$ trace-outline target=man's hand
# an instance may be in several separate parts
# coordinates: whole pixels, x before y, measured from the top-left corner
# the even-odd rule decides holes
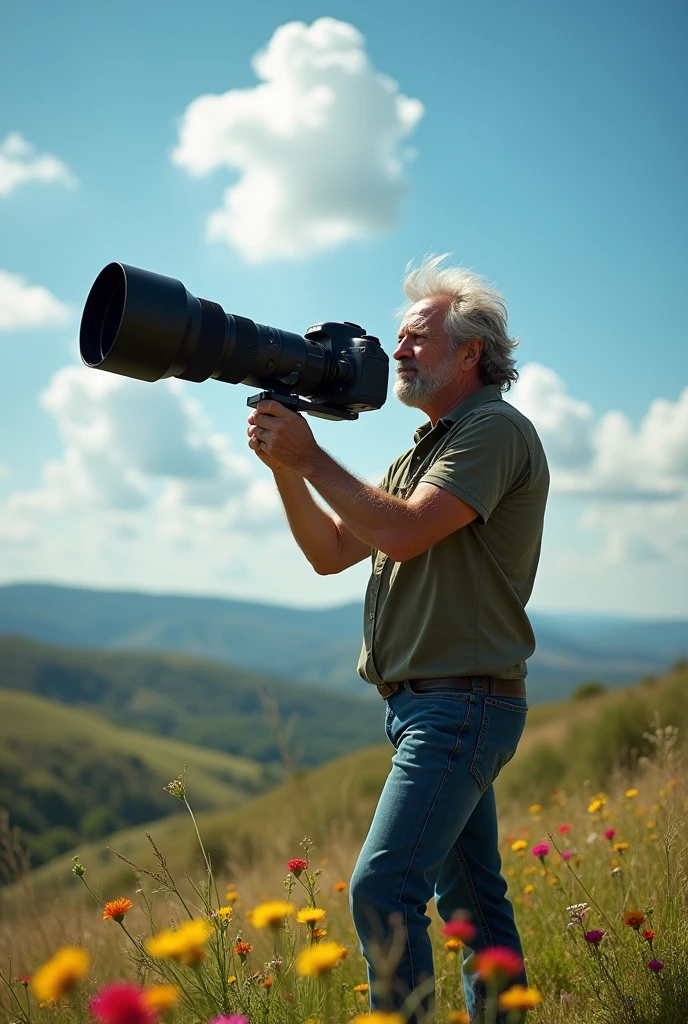
[[[302,473],[306,471],[321,451],[315,440],[308,424],[301,415],[285,408],[279,402],[272,400],[260,401],[248,418],[249,446],[266,465],[273,470],[283,467]]]

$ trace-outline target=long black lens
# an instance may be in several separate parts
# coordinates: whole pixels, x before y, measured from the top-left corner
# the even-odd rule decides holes
[[[328,347],[295,334],[256,323],[248,318],[226,313],[220,305],[194,296],[177,280],[120,263],[111,263],[100,272],[89,293],[82,317],[80,331],[80,348],[82,359],[87,365],[140,380],[153,381],[172,376],[198,382],[213,378],[230,383],[244,383],[260,387],[273,387],[279,383],[286,389],[306,396],[315,395],[341,372],[335,356]]]

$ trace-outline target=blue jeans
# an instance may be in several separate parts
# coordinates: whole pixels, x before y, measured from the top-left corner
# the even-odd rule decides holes
[[[489,946],[505,946],[523,954],[501,868],[493,780],[512,757],[523,732],[528,706],[525,699],[494,697],[483,692],[481,679],[474,679],[472,692],[446,689],[423,693],[414,692],[407,681],[387,699],[385,731],[396,751],[367,836],[361,850],[350,884],[350,906],[362,954],[367,962],[371,1010],[400,1010],[407,997],[417,989],[403,1010],[412,1024],[431,1018],[434,1007],[433,959],[426,906],[434,894],[439,918],[448,922],[456,910],[466,911],[478,933],[470,948],[463,948],[462,981],[467,1010],[471,1018],[479,1018],[485,991],[466,963],[471,953]],[[525,971],[513,983],[527,984]]]

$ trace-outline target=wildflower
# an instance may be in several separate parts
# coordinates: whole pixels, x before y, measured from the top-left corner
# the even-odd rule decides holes
[[[198,965],[205,956],[203,947],[212,933],[212,928],[208,921],[200,919],[195,919],[184,923],[175,931],[168,929],[163,930],[148,939],[145,943],[145,948],[152,956],[162,959],[172,959],[188,966]]]
[[[21,984],[26,988],[27,988],[30,980],[30,976],[26,975],[23,975],[20,980],[21,980]]]
[[[449,1024],[470,1024],[469,1017],[465,1011],[450,1011],[449,1013],[448,1020]]]
[[[103,908],[102,920],[106,920],[111,919],[118,923],[121,923],[125,915],[133,906],[132,901],[126,898],[119,898],[112,901],[106,902]]]
[[[298,911],[296,919],[298,923],[305,924],[312,926],[318,921],[322,920],[326,913],[325,909],[306,907]]]
[[[494,946],[483,949],[474,955],[474,960],[475,969],[482,980],[495,982],[500,988],[511,978],[520,974],[523,969],[523,961],[520,955],[510,948],[498,946]]]
[[[659,838],[658,837],[655,833],[648,835],[648,841],[655,841]]]
[[[519,839],[514,841],[511,846],[512,851],[517,852],[521,851],[526,849],[528,844],[524,839]]]
[[[318,940],[326,936],[328,930],[321,928],[314,928],[311,933],[311,935],[314,940]]]
[[[243,941],[239,940],[234,947],[234,951],[240,958],[244,962],[247,956],[252,952],[254,947],[250,942]]]
[[[616,833],[615,828],[610,828],[604,831],[604,835],[607,840],[611,841],[614,837]]]
[[[588,807],[588,812],[592,814],[602,809],[604,803],[597,799],[593,799]]]
[[[217,914],[218,917],[222,923],[230,923],[233,913],[233,908],[230,906],[223,906],[218,909]]]
[[[606,933],[603,931],[594,929],[584,933],[584,940],[593,946],[598,946]]]
[[[320,976],[332,971],[344,957],[345,948],[334,942],[327,942],[314,945],[300,952],[297,958],[297,972],[303,976]]]
[[[361,1015],[357,1015],[352,1019],[351,1024],[406,1024],[406,1018],[400,1014],[395,1012],[389,1012],[376,1010],[366,1014]]]
[[[598,833],[593,831],[587,836],[586,841],[587,845],[592,845],[598,838]]]
[[[237,982],[237,976],[235,975],[229,975],[227,979],[228,984],[233,984]]]
[[[540,843],[533,847],[532,852],[533,855],[539,858],[544,867],[545,862],[545,858],[549,852],[549,845],[546,843]]]
[[[185,780],[184,775],[180,775],[165,786],[164,790],[181,801],[185,801],[186,797],[185,786]]]
[[[625,797],[631,799],[638,796],[638,789],[634,788],[630,788],[625,791]]]
[[[583,921],[590,908],[586,901],[578,904],[570,905],[566,909],[572,919],[582,924]]]
[[[290,859],[286,865],[288,870],[298,878],[302,872],[308,868],[309,862],[307,859],[299,858]]]
[[[453,938],[449,938],[444,944],[445,950],[452,952],[456,952],[463,947],[463,942],[459,939]]]
[[[266,977],[261,981],[261,986],[267,990],[268,990],[272,987],[273,981],[270,977]]]
[[[521,985],[515,985],[499,996],[499,1008],[503,1010],[526,1010],[538,1006],[542,1001],[542,995],[537,989],[531,988],[527,988]]]
[[[554,886],[558,884],[558,878],[554,875],[553,875],[549,878],[548,883],[550,886]]]
[[[477,936],[477,930],[471,922],[463,918],[455,918],[446,923],[441,929],[441,933],[448,938],[456,938],[468,944]]]
[[[646,916],[642,911],[636,910],[629,910],[622,915],[622,921],[628,926],[638,931],[640,927],[646,920]]]
[[[534,814],[538,814],[542,811],[541,805],[537,804],[534,804],[529,807],[529,813]]]
[[[161,984],[148,987],[143,990],[143,1001],[147,1008],[155,1014],[163,1014],[172,1010],[177,1004],[181,996],[181,992],[179,988],[172,984]]]
[[[561,854],[562,859],[565,861],[569,860],[573,855],[573,851],[568,850],[564,850]]]
[[[353,992],[361,994],[367,994],[370,986],[366,983],[361,983],[353,987]]]
[[[283,923],[285,918],[294,914],[296,910],[295,905],[282,901],[273,901],[263,903],[254,908],[251,919],[252,924],[257,928],[269,927],[277,930]]]
[[[531,884],[527,884],[529,885],[526,885],[523,891],[524,895],[528,895],[534,891],[534,886]]]
[[[125,982],[113,982],[103,987],[95,998],[90,1001],[91,1012],[99,1024],[155,1024],[156,1016],[154,1012],[146,1003],[143,990],[139,986]]]
[[[232,888],[228,888],[225,894],[225,899],[228,903],[232,903],[238,900],[239,896],[238,892]]]
[[[648,930],[644,930],[641,934],[643,939],[647,941],[651,944],[655,937],[655,932],[652,930],[646,929]]]
[[[248,1024],[248,1017],[241,1015],[233,1014],[231,1015],[220,1015],[212,1019],[208,1024]]]
[[[75,988],[78,983],[89,970],[91,961],[89,953],[81,947],[63,947],[48,961],[37,970],[33,977],[33,988],[39,1000],[52,1001],[62,999]]]
[[[347,886],[346,882],[342,881],[334,882],[333,889],[335,892],[342,892],[346,890]]]
[[[619,842],[613,845],[613,850],[616,852],[622,853],[628,849],[630,843],[623,841],[625,842]]]
[[[565,834],[569,832],[571,827],[569,824],[563,823],[565,824],[561,824],[558,828],[558,832],[561,834]]]
[[[76,877],[83,877],[86,871],[85,867],[79,860],[78,856],[74,856],[72,859],[73,863],[72,872]]]
[[[658,975],[660,971],[664,968],[665,964],[661,961],[656,959],[652,959],[654,960],[649,961],[647,967],[654,973]]]

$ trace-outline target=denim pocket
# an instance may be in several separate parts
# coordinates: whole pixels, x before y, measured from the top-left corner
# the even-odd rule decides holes
[[[513,756],[524,729],[528,707],[525,699],[521,702],[502,700],[492,697],[485,697],[482,720],[470,770],[482,791],[486,790],[496,778],[501,770]]]

